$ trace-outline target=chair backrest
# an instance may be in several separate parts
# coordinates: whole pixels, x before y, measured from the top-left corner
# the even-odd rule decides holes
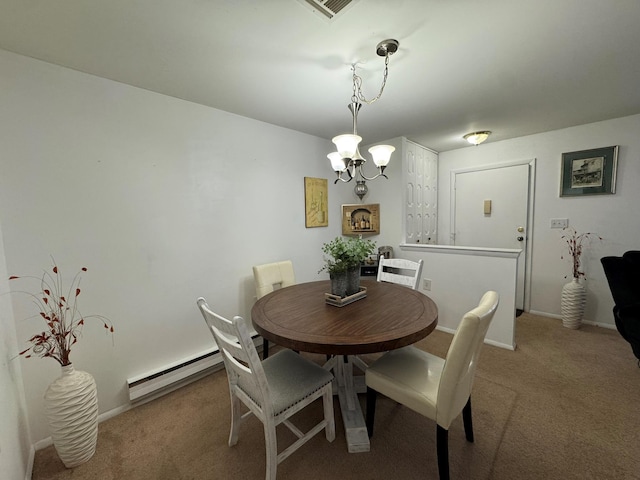
[[[499,295],[494,291],[488,291],[483,295],[478,306],[464,315],[455,333],[447,354],[438,390],[436,422],[447,430],[453,420],[459,415],[470,396],[480,350],[486,334],[499,302]]]
[[[638,250],[632,250],[628,251],[623,254],[623,258],[624,258],[633,264],[636,268],[640,268],[640,251]]]
[[[289,260],[285,261],[253,266],[253,271],[256,289],[256,295],[258,299],[274,291],[275,289],[287,287],[295,284],[295,278],[292,261]]]
[[[640,268],[639,251],[629,251],[624,253],[621,257],[615,256],[609,256],[601,258],[601,263],[603,267],[615,305],[619,307],[630,304],[637,303],[640,296]]]
[[[423,260],[421,259],[417,262],[399,258],[393,258],[387,259],[382,256],[379,260],[377,281],[383,281],[407,286],[415,290],[417,290],[423,266]]]
[[[222,356],[227,374],[230,389],[238,385],[263,412],[271,412],[272,404],[269,389],[263,367],[243,317],[235,316],[231,321],[213,312],[204,298],[200,297],[196,302],[213,336]]]

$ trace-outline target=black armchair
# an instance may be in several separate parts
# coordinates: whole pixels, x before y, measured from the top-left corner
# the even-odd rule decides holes
[[[621,335],[631,346],[633,353],[639,360],[640,366],[640,251],[627,251],[620,257],[611,256],[600,258],[615,303],[613,313],[616,326]]]

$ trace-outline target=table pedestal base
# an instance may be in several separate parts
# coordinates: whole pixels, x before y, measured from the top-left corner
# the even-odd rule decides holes
[[[370,444],[364,417],[357,394],[366,390],[363,376],[353,377],[353,367],[354,363],[361,368],[367,367],[358,357],[346,356],[334,356],[325,364],[325,368],[332,369],[335,378],[334,387],[334,394],[338,394],[349,453],[370,452]]]
[[[342,417],[345,429],[345,434],[348,448],[348,452],[353,453],[366,452],[370,452],[370,443],[362,411],[359,402],[356,402],[356,409],[348,409],[349,401],[347,397],[348,394],[344,388],[338,386],[338,393],[341,409]]]

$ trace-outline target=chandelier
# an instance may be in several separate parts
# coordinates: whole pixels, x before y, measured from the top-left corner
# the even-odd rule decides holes
[[[373,180],[381,176],[387,178],[384,171],[395,148],[390,145],[377,145],[368,149],[378,172],[372,177],[367,177],[363,171],[363,166],[366,160],[361,156],[358,145],[362,139],[357,132],[357,115],[363,103],[372,104],[381,97],[387,81],[389,57],[398,50],[399,42],[393,39],[387,39],[377,44],[376,53],[385,58],[385,66],[382,84],[377,96],[368,101],[362,93],[362,78],[356,74],[356,63],[352,64],[353,78],[353,91],[350,103],[348,107],[352,114],[353,126],[353,133],[338,135],[331,140],[338,150],[327,155],[337,176],[334,185],[339,181],[347,183],[355,178],[356,184],[353,192],[362,200],[368,191],[366,180]]]

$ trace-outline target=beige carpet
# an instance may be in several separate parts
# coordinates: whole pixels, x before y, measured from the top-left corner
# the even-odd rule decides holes
[[[449,434],[452,479],[552,479],[637,480],[640,476],[640,370],[628,344],[615,331],[585,325],[578,331],[564,329],[558,320],[524,314],[517,319],[516,339],[519,346],[515,352],[484,345],[472,394],[475,443],[465,441],[461,418],[454,423]],[[98,449],[91,461],[74,469],[65,469],[52,446],[36,453],[32,479],[100,479],[172,480],[181,479],[263,479],[265,470],[263,429],[259,421],[252,419],[242,427],[239,444],[228,448],[229,400],[225,374],[222,370],[180,390],[100,424]],[[336,399],[337,438],[329,444],[321,433],[278,466],[279,479],[368,479],[437,479],[434,423],[381,396],[377,405],[375,433],[368,453],[348,454]],[[445,355],[452,335],[436,331],[417,345],[433,353]],[[297,415],[299,426],[309,425],[321,418],[320,403]],[[278,434],[281,448],[292,441],[292,435],[283,427]],[[308,355],[321,363],[324,357]]]

